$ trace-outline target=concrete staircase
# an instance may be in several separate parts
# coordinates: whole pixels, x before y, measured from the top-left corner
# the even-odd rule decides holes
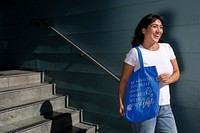
[[[97,127],[98,126],[83,122],[82,110],[75,109],[68,106],[68,98],[69,97],[55,94],[55,88],[56,90],[55,84],[44,83],[44,72],[38,72],[19,70],[9,70],[7,71],[0,71],[0,133],[96,133]]]

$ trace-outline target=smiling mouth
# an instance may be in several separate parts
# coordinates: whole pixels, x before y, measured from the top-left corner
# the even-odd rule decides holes
[[[154,35],[155,38],[159,39],[160,37],[160,35]]]

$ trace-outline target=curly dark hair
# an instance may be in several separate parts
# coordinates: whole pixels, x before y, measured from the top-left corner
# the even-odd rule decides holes
[[[144,34],[143,36],[142,29],[144,28],[146,29],[149,25],[158,19],[160,20],[163,25],[163,23],[164,21],[162,16],[157,15],[153,14],[149,14],[147,15],[143,18],[141,20],[136,28],[135,33],[135,34],[131,43],[133,47],[138,46],[143,43],[144,39]],[[161,38],[159,41],[160,42],[162,42]]]

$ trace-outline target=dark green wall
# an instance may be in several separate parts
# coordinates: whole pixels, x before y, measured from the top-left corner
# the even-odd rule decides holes
[[[179,0],[78,0],[61,0],[57,1],[23,0],[19,1],[11,0],[2,0],[0,3],[0,64],[1,68],[12,67],[41,70],[44,70],[46,75],[45,80],[49,82],[56,82],[59,93],[69,95],[70,99],[70,106],[76,107],[84,109],[84,120],[95,123],[100,124],[100,132],[111,133],[126,133],[130,131],[130,125],[119,115],[118,110],[117,87],[118,83],[104,72],[79,54],[73,49],[63,40],[43,25],[37,26],[31,21],[34,19],[43,19],[60,31],[75,43],[112,71],[119,76],[121,72],[122,64],[126,54],[131,47],[130,43],[136,26],[139,20],[145,15],[149,13],[157,13],[163,15],[165,19],[165,31],[164,40],[170,43],[176,53],[181,71],[181,79],[176,83],[171,86],[172,104],[178,127],[179,133],[198,133],[200,125],[200,70],[199,66],[200,52],[199,40],[200,20],[200,11],[199,6],[200,2],[196,0],[185,1]]]

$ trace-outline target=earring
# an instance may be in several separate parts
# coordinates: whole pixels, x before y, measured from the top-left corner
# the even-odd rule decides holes
[[[143,35],[145,32],[145,30],[143,28],[142,31]]]

